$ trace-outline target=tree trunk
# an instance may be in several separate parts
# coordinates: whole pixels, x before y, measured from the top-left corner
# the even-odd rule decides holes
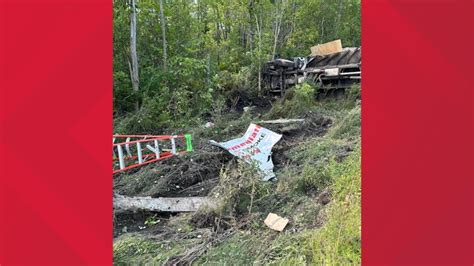
[[[131,5],[132,11],[130,15],[130,59],[131,57],[130,67],[132,87],[135,93],[139,92],[139,87],[138,60],[136,42],[137,35],[136,32],[137,21],[136,12],[136,0],[131,0]],[[139,105],[138,99],[135,106],[138,111]]]
[[[280,7],[276,9],[276,19],[274,33],[274,41],[272,53],[272,59],[274,60],[275,58],[277,45],[280,34],[283,17],[286,7],[286,0],[282,0],[280,3]]]
[[[163,72],[166,76],[167,72],[167,49],[166,28],[166,19],[164,15],[164,7],[163,0],[159,0],[160,8],[160,20],[162,37],[163,53]],[[169,102],[170,106],[171,113],[172,113],[174,118],[176,119],[177,112],[177,106],[176,91],[170,87],[169,86],[168,91],[171,97]],[[164,86],[167,87],[167,79],[165,75],[164,83]]]
[[[207,57],[206,75],[206,82],[209,89],[211,86],[211,54],[212,53],[208,52]]]
[[[164,14],[164,11],[163,0],[160,0],[160,21],[162,34],[163,52],[163,69],[166,73],[167,69],[167,50],[166,31],[166,22]]]
[[[340,38],[339,33],[340,26],[342,13],[343,6],[342,4],[342,0],[339,0],[339,5],[337,18],[336,25],[336,32],[335,30],[336,36],[334,37],[339,38]]]
[[[274,42],[272,52],[272,60],[276,59],[275,58],[277,42],[278,42],[278,37],[280,32],[281,20],[277,17],[275,24],[274,35]]]
[[[260,23],[259,23],[257,15],[255,15],[256,23],[256,28],[258,36],[258,53],[257,57],[258,63],[258,94],[260,97],[261,93],[261,70],[262,72],[261,65],[261,53],[262,35],[262,31]]]

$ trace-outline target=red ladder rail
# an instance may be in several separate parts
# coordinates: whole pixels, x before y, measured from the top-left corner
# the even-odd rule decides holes
[[[188,135],[113,135],[113,174],[120,173],[130,169],[136,168],[145,165],[174,156],[192,151],[191,136],[187,134]]]

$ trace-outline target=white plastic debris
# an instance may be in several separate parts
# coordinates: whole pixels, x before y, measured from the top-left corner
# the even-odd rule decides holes
[[[238,157],[249,163],[256,163],[258,167],[263,173],[263,180],[266,181],[276,177],[272,170],[274,166],[271,157],[271,151],[273,146],[281,139],[282,135],[276,133],[272,131],[255,124],[251,124],[243,137],[224,142],[217,142],[210,140],[211,144],[222,148],[228,151],[233,155]]]
[[[211,122],[207,122],[204,126],[206,128],[210,128],[214,127],[215,124]]]
[[[255,108],[252,106],[247,106],[243,108],[243,110],[246,114],[247,113],[253,110]]]

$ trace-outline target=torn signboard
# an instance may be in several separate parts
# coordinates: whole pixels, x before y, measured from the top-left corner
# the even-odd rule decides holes
[[[271,157],[271,151],[273,146],[281,139],[282,135],[276,133],[272,131],[255,124],[251,124],[243,137],[224,142],[216,142],[212,140],[210,142],[214,145],[222,148],[228,151],[233,155],[238,157],[249,163],[256,163],[263,174],[263,180],[266,181],[276,177],[272,170],[274,166]]]

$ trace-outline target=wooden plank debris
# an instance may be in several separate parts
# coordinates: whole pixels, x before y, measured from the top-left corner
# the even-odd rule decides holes
[[[142,210],[162,212],[192,212],[197,211],[200,207],[205,206],[213,207],[211,200],[207,197],[181,197],[171,198],[161,197],[157,198],[145,197],[129,197],[121,195],[115,195],[113,201],[114,211],[119,212]]]
[[[282,124],[298,122],[303,122],[306,120],[304,119],[276,119],[278,120],[273,120],[261,121],[258,123],[265,124]]]
[[[322,56],[340,52],[343,52],[341,40],[339,39],[333,41],[318,45],[311,47],[311,56]]]

